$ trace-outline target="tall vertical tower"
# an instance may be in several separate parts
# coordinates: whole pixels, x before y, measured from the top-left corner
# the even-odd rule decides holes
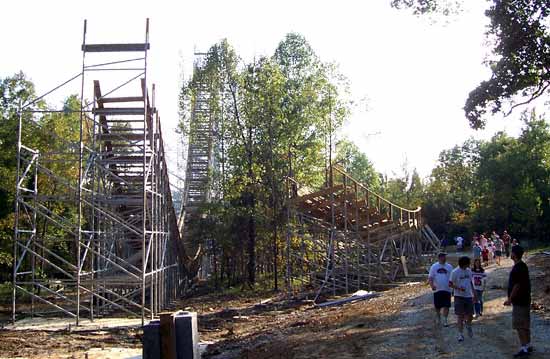
[[[200,205],[209,201],[210,197],[210,192],[209,187],[212,156],[212,131],[213,123],[209,103],[210,97],[207,84],[200,71],[204,65],[205,61],[205,54],[201,53],[195,53],[196,57],[194,65],[194,77],[197,81],[197,84],[193,90],[192,99],[192,108],[189,133],[189,142],[187,156],[187,163],[184,193],[184,198],[185,220],[191,219],[197,212]]]

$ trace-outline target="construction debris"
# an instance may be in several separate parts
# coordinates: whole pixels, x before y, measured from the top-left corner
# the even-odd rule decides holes
[[[376,297],[380,295],[379,293],[372,292],[368,292],[363,290],[359,290],[351,295],[350,297],[326,302],[316,305],[316,307],[321,307],[336,306],[348,303],[364,300]]]

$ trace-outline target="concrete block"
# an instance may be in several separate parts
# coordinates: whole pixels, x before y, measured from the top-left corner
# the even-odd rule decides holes
[[[160,320],[154,320],[144,326],[143,331],[143,351],[142,353],[143,359],[161,359],[161,351],[160,328]]]
[[[177,355],[177,359],[200,359],[199,348],[199,338],[197,318],[197,314],[194,312],[178,312],[175,316],[176,347]]]

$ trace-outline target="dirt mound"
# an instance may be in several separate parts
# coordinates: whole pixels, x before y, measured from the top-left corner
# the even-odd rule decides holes
[[[528,256],[526,260],[530,270],[532,289],[532,294],[533,302],[532,306],[534,310],[539,311],[545,314],[545,316],[550,316],[550,252],[540,252]]]

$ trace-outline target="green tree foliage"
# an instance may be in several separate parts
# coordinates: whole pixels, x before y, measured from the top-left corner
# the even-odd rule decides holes
[[[375,169],[372,163],[364,153],[360,151],[358,147],[351,141],[345,139],[338,142],[336,146],[336,153],[335,162],[341,165],[345,170],[348,173],[359,182],[366,185],[375,192],[380,192],[381,187],[380,174]]]
[[[501,111],[504,102],[512,100],[515,95],[520,95],[522,99],[519,103],[512,103],[511,109],[548,93],[548,89],[550,85],[550,32],[549,25],[550,6],[547,0],[495,0],[490,8],[486,13],[491,22],[488,35],[496,40],[493,52],[496,59],[488,62],[493,72],[490,79],[482,82],[479,86],[470,93],[464,109],[471,126],[475,128],[483,128],[485,124],[483,116],[487,108],[493,113]]]
[[[15,191],[17,139],[17,131],[19,119],[18,110],[20,105],[29,102],[34,95],[34,86],[26,77],[22,72],[20,72],[11,77],[0,79],[0,282],[8,279],[12,262],[12,248],[11,243],[13,236],[14,218],[13,214],[14,208]],[[30,131],[25,134],[26,140],[33,140],[37,134],[35,131]],[[43,107],[43,103],[39,103],[35,107]],[[25,118],[30,118],[30,114],[25,114]]]
[[[550,6],[547,0],[487,0],[491,5],[486,14],[490,21],[487,37],[494,45],[492,50],[494,57],[486,62],[492,71],[491,78],[483,81],[469,94],[464,107],[465,113],[471,127],[476,129],[483,128],[486,123],[485,115],[488,111],[493,114],[502,111],[506,104],[505,114],[510,114],[515,107],[526,104],[539,97],[547,95],[550,84],[550,32],[549,25]],[[435,0],[393,0],[391,4],[395,7],[412,9],[415,14],[438,13],[442,9],[449,9],[449,3],[460,4],[461,1]]]
[[[9,279],[12,265],[12,245],[14,222],[15,183],[17,166],[17,134],[19,119],[19,105],[28,105],[25,110],[48,110],[47,105],[42,101],[35,101],[36,96],[33,83],[21,72],[0,80],[0,282]],[[67,179],[76,179],[78,175],[77,168],[74,164],[69,164],[65,161],[57,161],[63,152],[72,145],[75,151],[78,147],[73,144],[79,139],[79,126],[80,122],[78,114],[71,111],[80,110],[80,103],[76,96],[69,96],[64,103],[65,113],[45,113],[41,115],[28,111],[22,112],[22,142],[27,146],[38,150],[41,156],[48,156],[50,170],[57,175]],[[66,256],[71,255],[66,241],[55,241],[55,238],[66,238],[67,234],[63,230],[51,225],[45,218],[40,217],[37,224],[37,238],[47,247],[57,246],[56,251]],[[71,192],[66,185],[39,171],[37,185],[40,195],[47,196],[62,193],[69,195]],[[76,215],[74,204],[69,201],[56,203],[49,203],[48,207],[56,214],[63,214],[66,218]],[[49,270],[40,263],[39,271]],[[33,188],[34,183],[23,183],[29,188]]]
[[[550,194],[548,190],[550,183],[550,127],[543,119],[533,113],[524,115],[524,129],[517,139],[502,133],[497,133],[488,141],[478,141],[468,140],[464,144],[441,152],[437,166],[433,170],[427,187],[424,208],[425,217],[438,233],[451,236],[495,229],[501,230],[508,229],[515,235],[525,238],[547,238],[550,233],[548,223]]]
[[[434,227],[433,229],[440,233],[461,231],[469,224],[464,222],[464,218],[468,218],[472,206],[476,205],[474,201],[477,184],[477,177],[476,173],[479,161],[479,142],[470,139],[463,144],[441,152],[436,167],[432,170],[431,179],[426,189],[425,203],[423,209],[425,217]]]
[[[273,56],[259,58],[250,63],[244,63],[225,40],[211,47],[202,66],[194,72],[194,76],[182,89],[180,103],[182,113],[185,106],[190,109],[197,93],[196,86],[201,81],[207,83],[214,129],[216,165],[212,172],[212,188],[218,191],[217,199],[203,209],[218,219],[209,219],[207,234],[195,235],[193,240],[203,243],[206,237],[215,238],[216,243],[208,247],[219,266],[214,270],[225,283],[245,282],[254,284],[257,275],[271,274],[276,284],[281,259],[279,248],[285,233],[280,229],[285,220],[287,177],[291,176],[304,185],[317,186],[323,184],[323,174],[327,153],[327,137],[334,135],[348,112],[345,101],[341,95],[345,82],[332,65],[321,62],[303,36],[289,33],[278,45]],[[188,115],[183,119],[180,127],[186,135],[192,134],[192,124]],[[216,226],[226,229],[217,231]]]
[[[402,166],[400,174],[396,174],[391,179],[384,175],[381,187],[383,196],[395,204],[407,208],[413,209],[422,205],[424,196],[424,185],[416,169],[413,169],[412,174],[408,168],[408,164],[405,162]]]
[[[458,13],[461,9],[461,0],[391,0],[391,6],[398,9],[410,9],[416,15],[432,14],[432,13],[445,15],[446,16]]]

